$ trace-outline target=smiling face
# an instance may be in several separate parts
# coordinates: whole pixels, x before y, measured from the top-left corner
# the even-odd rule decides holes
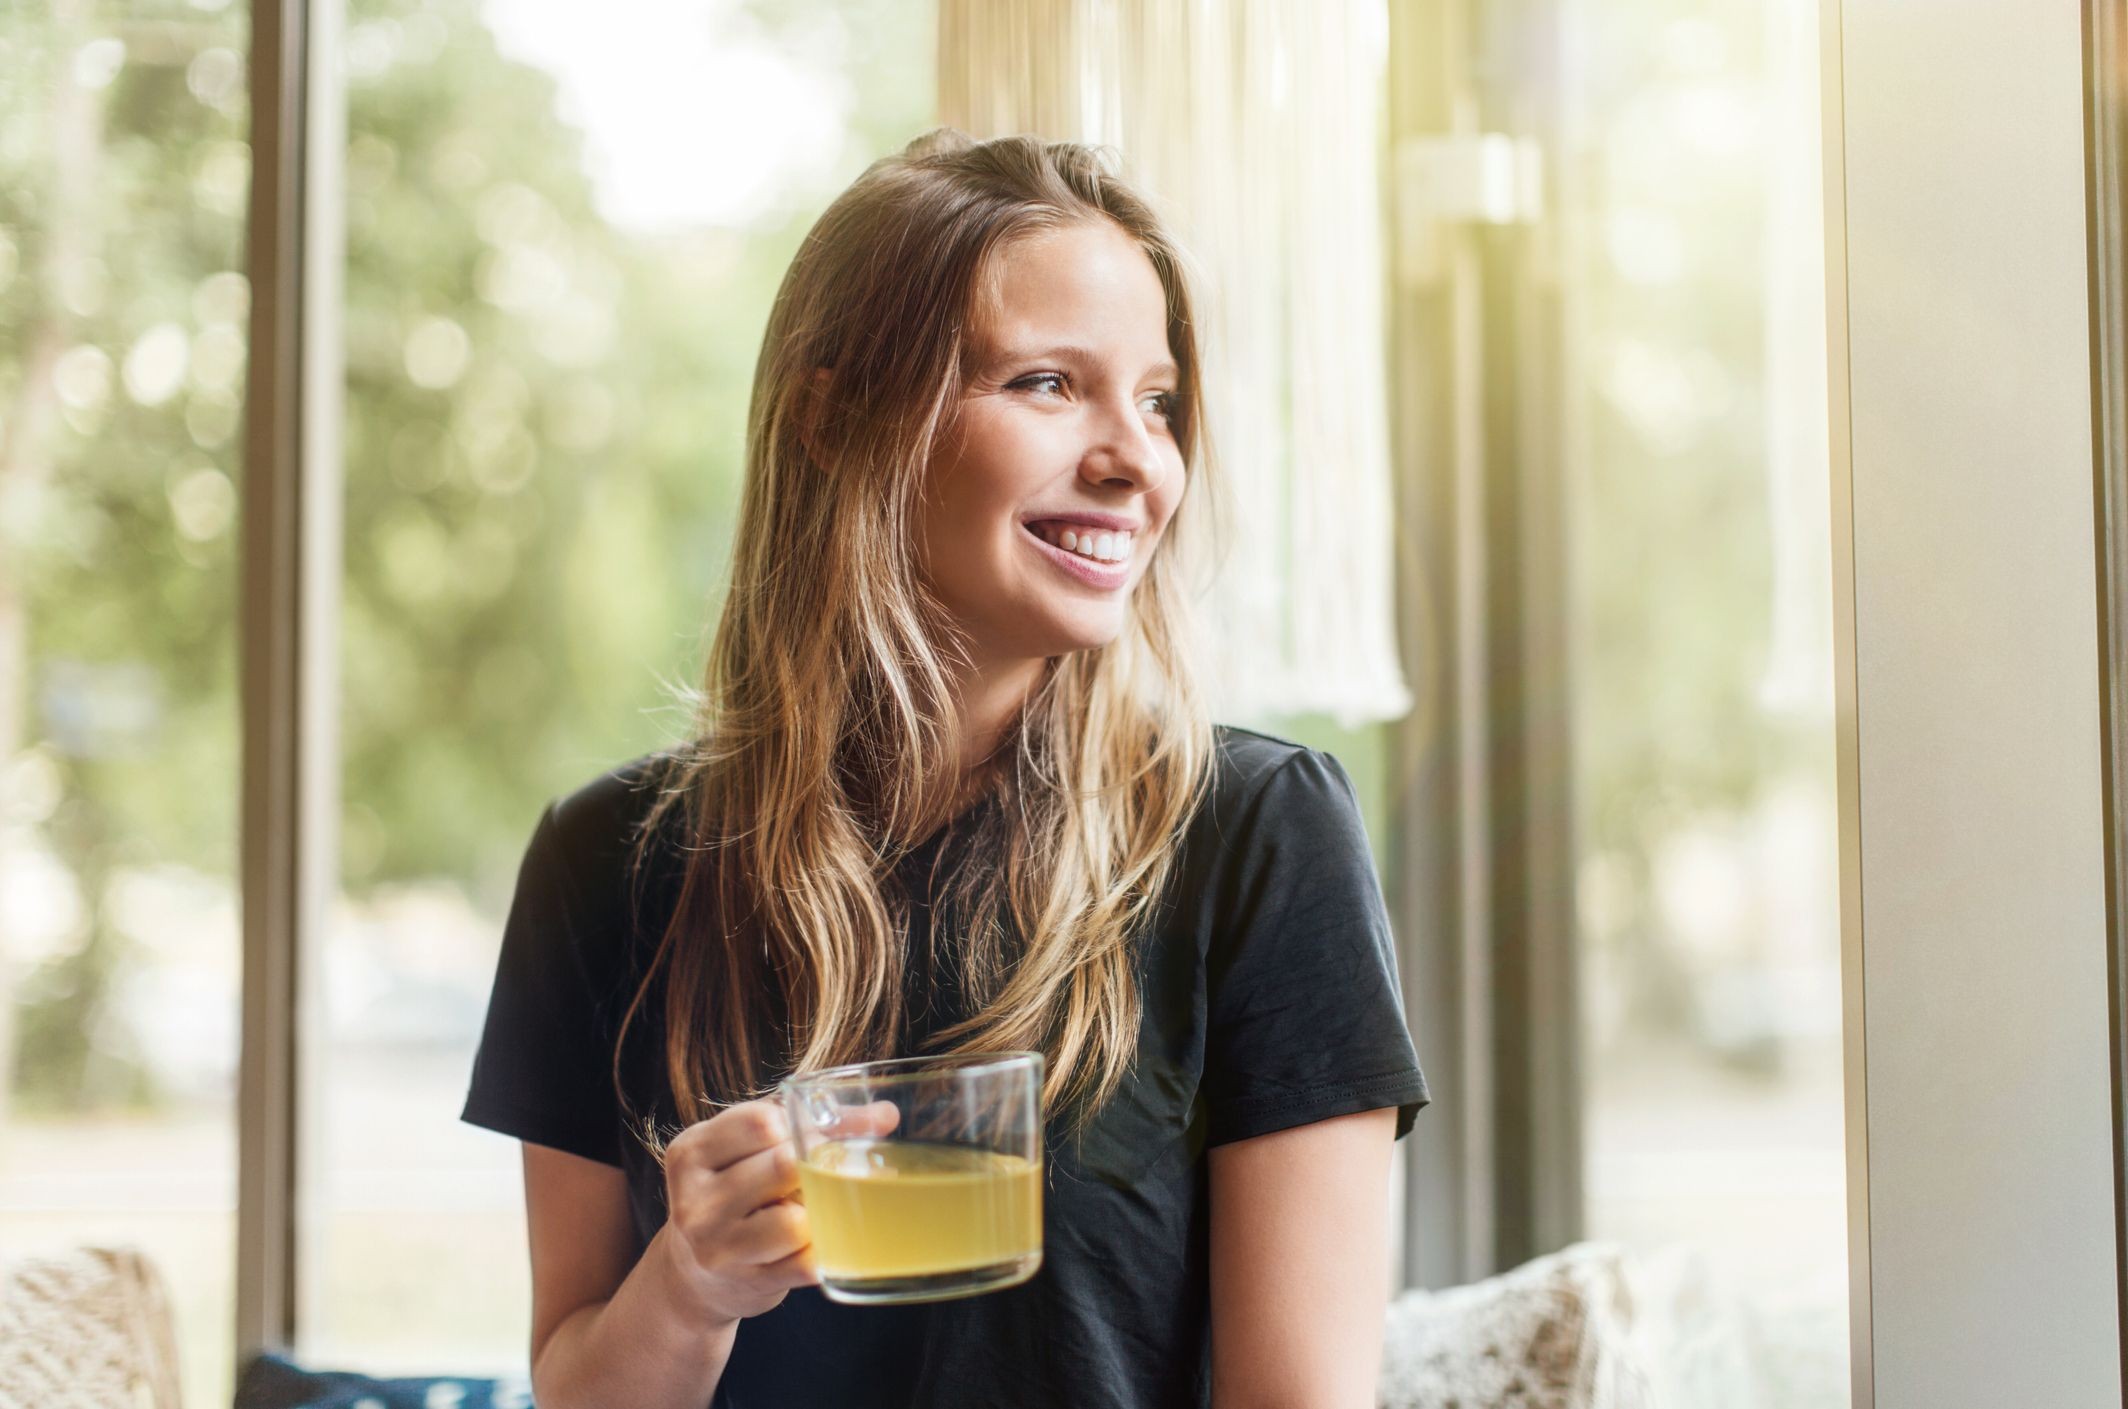
[[[987,672],[1107,644],[1124,630],[1129,600],[1184,493],[1184,462],[1169,417],[1179,411],[1178,378],[1166,337],[1167,307],[1162,283],[1145,251],[1124,231],[1104,220],[1063,226],[1019,240],[997,256],[995,317],[976,330],[975,362],[952,428],[928,467],[922,517],[921,565],[934,594],[969,634],[977,668]]]

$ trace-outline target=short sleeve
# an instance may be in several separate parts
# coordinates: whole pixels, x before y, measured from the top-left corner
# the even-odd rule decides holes
[[[622,1164],[618,1107],[611,1083],[612,1040],[606,1019],[608,984],[586,960],[584,917],[577,906],[551,803],[542,813],[522,861],[502,941],[494,983],[461,1119],[471,1124],[617,1166]]]
[[[1216,917],[1206,956],[1207,1022],[1204,1086],[1209,1106],[1207,1144],[1217,1145],[1362,1110],[1397,1107],[1395,1138],[1408,1134],[1418,1111],[1431,1101],[1406,1021],[1391,931],[1352,782],[1334,757],[1302,748],[1271,770],[1224,840]]]

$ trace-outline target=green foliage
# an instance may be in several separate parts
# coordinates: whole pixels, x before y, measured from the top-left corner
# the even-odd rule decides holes
[[[344,884],[353,893],[408,876],[456,875],[499,904],[541,802],[685,729],[663,682],[693,680],[726,572],[753,358],[777,280],[824,190],[789,190],[757,227],[654,239],[610,227],[595,208],[579,134],[558,116],[553,78],[499,53],[475,0],[356,0],[349,9],[343,339],[346,396],[339,645]],[[0,660],[0,687],[24,691],[26,739],[0,739],[0,756],[42,738],[60,762],[64,803],[43,829],[91,905],[86,944],[31,975],[19,1003],[24,1098],[65,1102],[142,1095],[138,1084],[96,1074],[115,984],[129,957],[102,897],[117,866],[151,858],[235,877],[238,791],[237,591],[248,120],[244,7],[135,2],[11,14],[0,36],[10,78],[0,95],[0,386],[0,490],[9,494],[0,593],[17,593],[30,628],[27,660]],[[793,36],[848,12],[858,122],[833,185],[930,122],[929,30],[902,6],[764,6],[759,22]],[[167,322],[182,340],[186,373],[166,398],[131,395],[124,368],[145,333]],[[47,346],[78,406],[54,398]],[[103,66],[109,83],[82,89],[69,76]],[[673,179],[716,180],[710,160]]]
[[[474,0],[355,0],[350,9],[342,327],[346,396],[338,649],[344,881],[352,893],[411,876],[457,875],[499,906],[540,802],[685,728],[663,682],[694,680],[729,561],[753,358],[778,278],[818,206],[863,166],[933,123],[928,6],[741,0],[734,14],[799,53],[841,53],[855,95],[842,165],[815,186],[786,188],[750,228],[653,238],[610,227],[595,206],[580,135],[558,116],[554,80],[499,53]],[[105,1015],[129,954],[102,897],[119,868],[152,858],[234,878],[238,817],[237,579],[248,169],[244,7],[183,0],[79,1],[10,11],[0,38],[0,604],[27,621],[27,658],[0,660],[0,688],[20,691],[26,738],[0,738],[0,756],[42,739],[60,765],[62,805],[42,826],[90,903],[87,942],[31,976],[20,998],[21,1089],[43,1100],[129,1099],[144,1094]],[[1726,258],[1658,287],[1595,266],[1575,274],[1586,325],[1603,331],[1605,357],[1648,346],[1720,369],[1740,392],[1691,436],[1664,441],[1601,395],[1585,406],[1587,480],[1575,486],[1577,640],[1588,663],[1575,694],[1580,851],[1628,860],[1637,940],[1655,970],[1664,945],[1643,870],[1681,819],[1742,810],[1769,776],[1807,765],[1822,746],[1821,722],[1770,719],[1753,698],[1770,593],[1758,381],[1763,355],[1761,172],[1708,161],[1686,173],[1634,171],[1617,156],[1602,203],[1658,208]],[[1583,68],[1621,87],[1588,95],[1590,111],[1615,117],[1689,84],[1660,66],[1664,28],[1707,7],[1655,1],[1609,15]],[[1386,833],[1377,730],[1339,735],[1318,720],[1292,725],[1353,765],[1378,842]],[[1755,52],[1758,9],[1710,19],[1734,55]],[[156,337],[183,346],[176,384],[157,385]],[[1618,154],[1661,146],[1590,126]],[[716,179],[711,159],[674,180]],[[706,134],[705,153],[748,134]]]
[[[1775,336],[1766,277],[1774,239],[1816,239],[1817,231],[1776,228],[1769,203],[1768,144],[1781,139],[1765,6],[1714,7],[1695,0],[1647,0],[1592,10],[1574,66],[1590,79],[1574,116],[1579,197],[1597,224],[1576,242],[1583,255],[1565,275],[1582,344],[1579,478],[1571,487],[1575,672],[1572,697],[1579,855],[1603,858],[1620,887],[1617,935],[1590,939],[1621,946],[1636,1027],[1695,1035],[1690,975],[1656,900],[1653,868],[1666,841],[1685,827],[1746,815],[1773,783],[1830,777],[1830,719],[1815,709],[1783,710],[1758,696],[1771,651],[1775,590],[1769,477],[1792,470],[1770,463],[1769,358]]]
[[[222,873],[234,870],[233,508],[241,385],[242,284],[229,273],[241,263],[246,110],[240,81],[241,13],[145,3],[105,17],[76,2],[10,14],[4,40],[9,83],[0,87],[0,501],[8,506],[0,550],[0,616],[21,619],[28,659],[0,658],[0,686],[13,694],[0,720],[22,719],[60,762],[62,803],[43,822],[43,835],[72,872],[88,909],[83,941],[30,974],[17,1003],[20,1094],[27,1106],[136,1104],[154,1095],[110,1003],[131,951],[110,917],[106,890],[117,869],[158,855]],[[28,741],[1,737],[0,758]]]

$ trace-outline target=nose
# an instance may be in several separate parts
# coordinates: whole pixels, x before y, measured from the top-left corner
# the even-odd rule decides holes
[[[1145,425],[1143,414],[1134,404],[1125,403],[1120,410],[1111,405],[1105,413],[1093,419],[1094,438],[1080,462],[1081,478],[1092,484],[1144,493],[1157,489],[1168,472],[1153,434]]]

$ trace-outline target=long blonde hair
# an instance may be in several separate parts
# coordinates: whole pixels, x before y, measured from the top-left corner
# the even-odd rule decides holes
[[[677,824],[686,861],[673,912],[623,1022],[614,1062],[660,969],[666,970],[664,1073],[683,1123],[768,1092],[782,1075],[890,1055],[901,1023],[907,899],[886,882],[896,861],[953,815],[965,787],[955,753],[953,670],[966,641],[921,581],[915,551],[926,464],[951,425],[984,319],[995,305],[999,256],[1017,240],[1070,223],[1109,220],[1144,248],[1165,292],[1168,344],[1179,371],[1173,430],[1192,484],[1133,594],[1123,634],[1108,646],[1053,658],[994,756],[985,782],[999,800],[951,890],[950,926],[972,1016],[930,1038],[934,1051],[1043,1051],[1045,1110],[1072,1110],[1077,1133],[1128,1075],[1143,1015],[1132,942],[1151,920],[1184,828],[1210,783],[1214,735],[1189,664],[1185,555],[1209,458],[1186,260],[1146,203],[1108,169],[1106,149],[1020,136],[984,141],[941,127],[871,165],[818,219],[796,253],[773,303],[752,387],[745,482],[730,588],[710,651],[688,743],[672,752],[634,853],[639,876],[661,826]]]

